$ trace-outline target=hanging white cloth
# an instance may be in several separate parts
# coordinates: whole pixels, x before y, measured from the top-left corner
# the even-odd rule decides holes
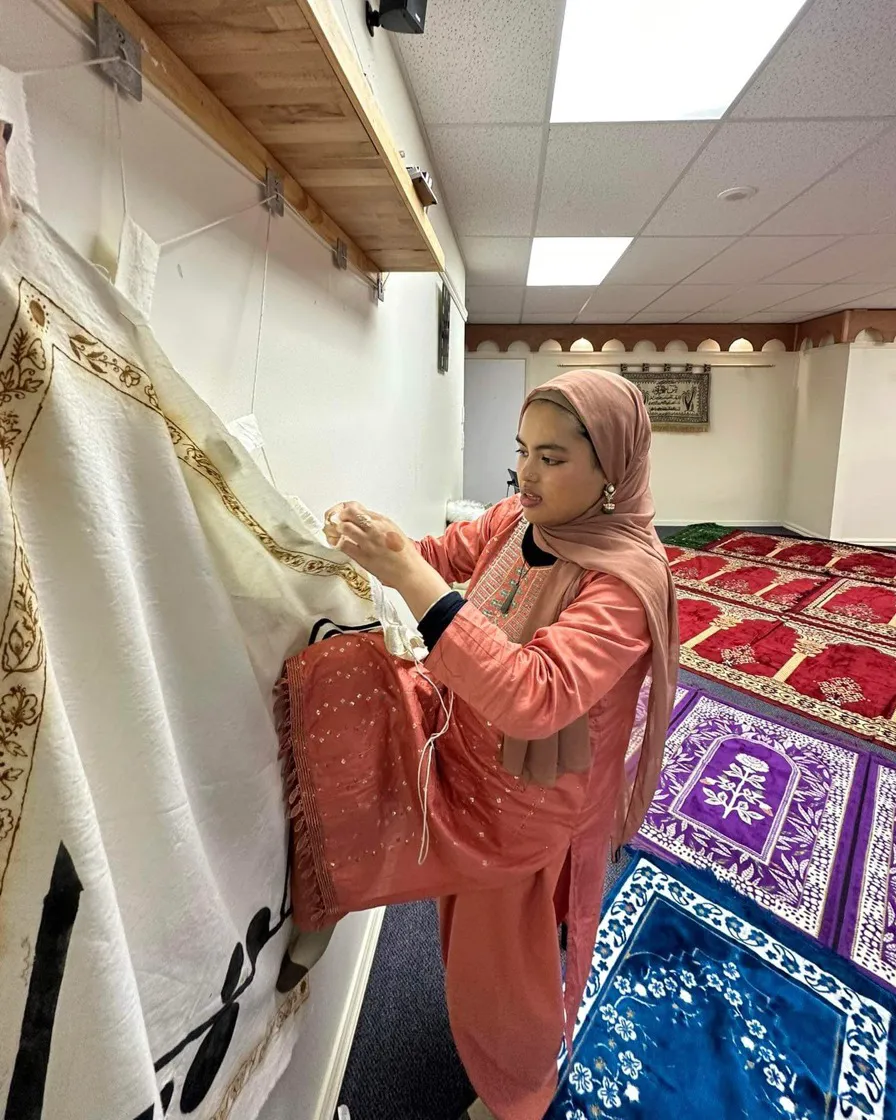
[[[270,694],[285,658],[303,646],[324,618],[338,627],[367,625],[374,619],[369,584],[343,557],[324,546],[285,498],[265,480],[245,450],[173,369],[150,332],[121,313],[120,294],[26,207],[0,245],[0,968],[0,1115],[107,1120],[191,1117],[201,1120],[253,1118],[291,1054],[302,991],[278,997],[274,986],[288,935],[287,838]]]

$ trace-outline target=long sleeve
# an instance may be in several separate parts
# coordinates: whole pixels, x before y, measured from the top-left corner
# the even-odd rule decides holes
[[[451,524],[441,538],[428,537],[416,543],[416,547],[425,560],[449,583],[463,583],[469,580],[487,543],[508,517],[507,503],[502,502],[488,510],[482,517],[472,522]]]
[[[524,646],[509,641],[501,630],[468,604],[454,618],[425,664],[434,678],[454,691],[500,731],[515,738],[538,739],[553,734],[590,710],[649,649],[650,639],[645,611],[635,594],[617,578],[603,574],[588,581],[575,601],[564,611],[553,625],[543,628]]]

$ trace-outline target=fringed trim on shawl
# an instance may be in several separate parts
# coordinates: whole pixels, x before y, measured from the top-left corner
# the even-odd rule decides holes
[[[274,712],[287,811],[290,821],[293,849],[293,881],[301,884],[304,905],[302,909],[309,912],[315,925],[322,928],[342,916],[338,909],[332,880],[326,868],[320,823],[310,791],[312,787],[305,746],[300,700],[293,691],[294,677],[302,672],[294,662],[287,664],[274,690]]]

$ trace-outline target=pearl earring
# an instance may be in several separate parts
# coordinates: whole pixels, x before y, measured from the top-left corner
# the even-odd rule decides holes
[[[607,483],[604,488],[603,493],[604,502],[601,508],[603,513],[608,515],[614,513],[616,507],[614,499],[616,488],[613,484]]]

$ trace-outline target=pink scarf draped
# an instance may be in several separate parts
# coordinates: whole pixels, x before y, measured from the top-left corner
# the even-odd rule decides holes
[[[606,371],[576,370],[564,374],[529,394],[522,412],[535,400],[548,400],[574,413],[586,429],[608,482],[615,487],[613,514],[603,513],[601,500],[574,521],[561,526],[535,529],[536,544],[559,559],[540,597],[523,640],[529,640],[538,628],[552,624],[574,595],[583,570],[607,573],[624,582],[638,596],[645,610],[652,640],[651,682],[643,739],[637,761],[631,763],[632,781],[626,783],[612,835],[615,846],[625,843],[638,829],[654,794],[662,761],[665,738],[673,706],[679,656],[677,605],[671,573],[653,523],[655,509],[649,485],[651,424],[641,393],[623,377]],[[504,740],[503,765],[511,773],[549,787],[562,773],[586,771],[592,762],[586,715],[557,734],[539,741]]]

